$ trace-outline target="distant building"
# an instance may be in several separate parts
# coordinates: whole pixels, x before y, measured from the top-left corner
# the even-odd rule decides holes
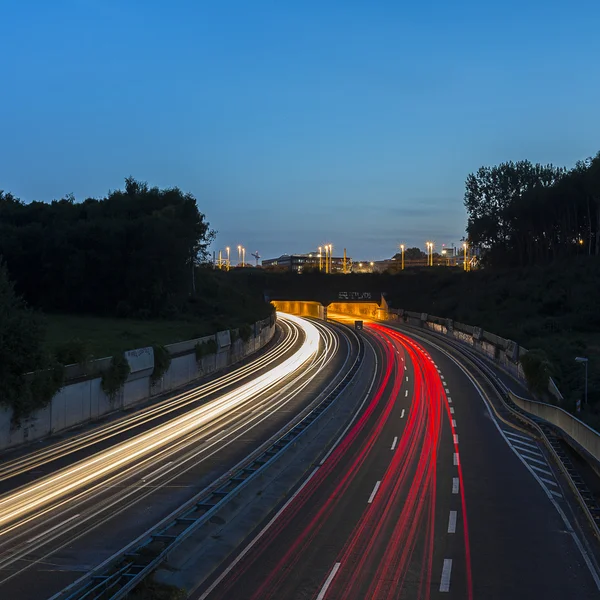
[[[323,253],[320,258],[318,252],[304,254],[297,254],[291,255],[285,254],[277,258],[267,259],[262,259],[262,264],[263,268],[280,268],[300,273],[304,270],[317,270],[321,267],[321,271],[325,272],[325,257]],[[334,257],[331,258],[331,265],[332,273],[343,273],[344,261],[343,257]],[[348,257],[346,259],[347,271],[350,272],[350,265],[352,265],[352,259]]]

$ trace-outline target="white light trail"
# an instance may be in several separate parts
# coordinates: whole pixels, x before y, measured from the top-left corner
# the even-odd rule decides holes
[[[0,526],[4,526],[32,512],[73,493],[154,453],[214,419],[238,407],[255,396],[268,390],[301,368],[318,353],[321,336],[317,328],[306,320],[290,315],[285,315],[286,319],[294,322],[304,331],[305,340],[300,348],[290,357],[266,373],[230,392],[166,423],[46,477],[23,487],[0,498]]]

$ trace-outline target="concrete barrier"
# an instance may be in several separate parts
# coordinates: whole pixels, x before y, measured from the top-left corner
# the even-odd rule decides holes
[[[569,413],[558,407],[548,404],[522,398],[510,392],[511,400],[523,410],[531,414],[541,418],[555,426],[565,433],[582,449],[600,465],[600,433],[599,433]]]
[[[253,330],[255,334],[245,343],[239,338],[232,344],[229,330],[215,335],[177,343],[166,347],[172,357],[171,364],[160,380],[152,384],[151,377],[154,366],[154,355],[152,347],[128,351],[125,355],[132,370],[122,389],[111,399],[102,391],[100,366],[104,369],[110,365],[110,357],[93,361],[83,369],[78,365],[67,366],[67,372],[76,380],[68,383],[56,394],[47,406],[34,412],[17,427],[12,427],[12,409],[0,406],[0,450],[11,448],[96,419],[111,412],[128,408],[156,396],[175,390],[232,365],[249,356],[263,347],[272,339],[276,325],[268,319],[255,323]],[[211,340],[220,341],[217,353],[203,357],[200,361],[196,360],[195,349],[196,343]]]

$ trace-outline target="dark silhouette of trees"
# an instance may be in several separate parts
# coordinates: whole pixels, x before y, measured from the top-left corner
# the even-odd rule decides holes
[[[0,253],[5,259],[16,288],[32,306],[49,311],[146,317],[169,316],[179,311],[193,291],[195,267],[206,257],[207,249],[215,234],[198,208],[194,197],[176,188],[158,189],[130,177],[125,180],[125,190],[113,191],[101,200],[89,199],[77,204],[72,196],[49,203],[38,202],[24,203],[10,194],[0,193]]]
[[[570,170],[549,165],[532,164],[528,161],[510,162],[491,167],[483,167],[467,177],[464,203],[468,214],[467,232],[470,242],[484,249],[483,264],[504,266],[543,264],[553,260],[583,253],[600,255],[600,152],[595,157],[579,162]]]

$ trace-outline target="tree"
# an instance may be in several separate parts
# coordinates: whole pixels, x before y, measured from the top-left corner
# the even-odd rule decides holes
[[[413,247],[411,248],[406,248],[404,252],[404,256],[405,260],[417,260],[426,258],[426,254],[417,247]],[[395,259],[401,260],[402,256],[402,253],[397,253],[392,257]]]
[[[207,249],[215,235],[193,196],[176,188],[158,189],[130,177],[125,180],[125,190],[116,190],[101,200],[89,199],[77,204],[72,196],[50,203],[34,202],[26,204],[8,194],[0,194],[0,253],[4,254],[10,274],[16,283],[17,290],[33,306],[44,310],[101,314],[127,313],[136,316],[166,316],[181,309],[194,290],[196,268],[208,253]]]
[[[62,385],[62,370],[56,365],[50,364],[44,355],[42,345],[44,333],[43,323],[39,317],[26,307],[22,299],[15,293],[13,284],[9,280],[7,270],[4,263],[0,262],[0,403],[13,409],[13,421],[17,422],[32,410],[45,405]],[[35,375],[29,376],[24,375],[36,369],[40,370]]]

